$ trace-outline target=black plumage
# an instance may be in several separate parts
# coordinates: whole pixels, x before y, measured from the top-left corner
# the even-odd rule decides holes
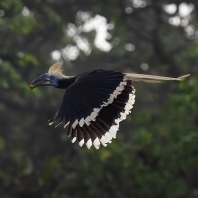
[[[98,149],[101,143],[104,147],[113,140],[111,139],[115,138],[119,127],[119,123],[124,120],[131,110],[135,101],[135,90],[132,84],[132,80],[150,82],[158,82],[162,80],[182,80],[189,75],[186,75],[178,78],[174,78],[136,74],[125,74],[121,72],[112,71],[101,69],[83,73],[73,77],[64,76],[62,72],[62,68],[60,63],[56,63],[50,67],[48,73],[42,75],[33,80],[30,87],[32,89],[38,86],[50,85],[57,88],[66,89],[60,108],[55,115],[49,122],[50,125],[56,123],[56,127],[63,122],[65,127],[68,126],[67,133],[68,137],[71,137],[72,142],[78,141],[80,146],[86,145],[88,149],[93,145]]]

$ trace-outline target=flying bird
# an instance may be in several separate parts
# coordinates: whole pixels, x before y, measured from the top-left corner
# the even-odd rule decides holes
[[[103,69],[98,69],[82,73],[76,76],[65,76],[63,73],[62,63],[56,63],[50,67],[48,73],[42,74],[32,81],[29,87],[32,89],[39,86],[52,86],[56,88],[65,89],[65,93],[60,107],[54,116],[49,122],[50,125],[57,123],[57,126],[63,123],[64,127],[68,127],[67,136],[72,138],[71,139],[72,144],[77,140],[81,147],[85,144],[89,150],[93,144],[97,150],[102,145],[106,147],[108,143],[111,143],[113,138],[115,138],[121,121],[126,119],[126,116],[130,113],[135,101],[135,89],[132,85],[132,81],[141,81],[149,83],[156,83],[167,80],[168,81],[181,81],[190,75],[189,74],[176,78],[130,73],[124,73],[116,71],[112,71]]]

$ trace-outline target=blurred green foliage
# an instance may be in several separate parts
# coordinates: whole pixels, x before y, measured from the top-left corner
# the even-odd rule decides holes
[[[0,7],[0,152],[0,197],[43,198],[63,198],[68,197],[89,198],[96,197],[171,198],[198,197],[198,77],[197,23],[198,13],[198,2],[191,0],[186,1],[180,0],[83,0],[79,1],[61,0],[0,0]],[[76,144],[72,144],[61,127],[55,129],[47,125],[47,120],[51,118],[61,103],[63,90],[57,90],[50,87],[37,89],[30,91],[28,85],[36,76],[47,71],[49,66],[60,59],[64,62],[65,74],[74,75],[84,71],[99,68],[105,68],[115,70],[171,76],[179,76],[189,73],[193,75],[184,82],[169,82],[155,85],[149,84],[134,83],[137,95],[133,111],[121,125],[117,138],[106,148],[100,148],[100,150],[81,148]],[[97,40],[100,26],[107,29],[106,44],[104,39],[102,45],[108,45],[106,49],[99,47]],[[94,26],[85,27],[98,17],[100,21],[96,20]]]

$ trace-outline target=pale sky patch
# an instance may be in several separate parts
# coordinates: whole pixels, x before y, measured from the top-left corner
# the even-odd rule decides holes
[[[140,66],[141,69],[145,71],[147,71],[149,69],[149,65],[146,63],[142,63]]]
[[[61,50],[62,57],[67,60],[75,60],[77,59],[79,55],[79,51],[77,47],[78,46],[71,45],[67,45],[66,47]]]
[[[127,14],[131,14],[133,11],[134,10],[130,7],[126,7],[125,10],[126,15]]]
[[[175,26],[179,26],[181,22],[181,20],[179,16],[174,16],[176,17],[171,17],[169,18],[169,22],[170,24]]]
[[[126,43],[125,46],[125,48],[126,50],[131,52],[135,50],[135,45],[134,45],[130,43]]]
[[[53,50],[55,51],[51,52],[52,59],[57,60],[57,61],[61,58],[61,54],[59,50]]]
[[[194,6],[192,4],[182,3],[179,5],[179,14],[181,17],[185,17],[191,14],[191,13],[194,9]]]
[[[194,9],[194,6],[192,4],[182,3],[181,3],[178,8],[178,15],[174,16],[169,18],[169,23],[172,25],[176,26],[180,26],[180,25],[185,27],[186,26],[189,24],[190,16],[190,15]],[[169,14],[174,14],[176,12],[177,8],[176,4],[169,4],[164,6],[164,10]]]
[[[91,52],[91,48],[87,40],[88,39],[83,38],[79,36],[75,36],[74,39],[74,40],[76,43],[79,49],[83,51],[86,55],[89,55]]]
[[[131,2],[133,6],[133,7],[138,8],[142,8],[146,6],[147,5],[145,0],[131,0]]]
[[[164,7],[163,7],[165,11],[169,14],[174,14],[176,12],[177,8],[176,4],[167,4],[169,5],[164,5]]]
[[[71,37],[75,36],[77,32],[77,27],[72,23],[68,23],[67,27],[68,29],[67,30],[67,34]]]
[[[21,12],[23,16],[29,16],[30,14],[30,12],[28,8],[27,7],[23,7],[22,12]]]
[[[98,15],[95,16],[95,17],[84,23],[86,24],[83,25],[83,29],[85,32],[89,32],[94,30],[96,31],[96,35],[94,41],[95,46],[101,50],[102,51],[106,51],[106,52],[110,51],[112,47],[110,43],[105,39],[107,39],[109,35],[108,31],[109,27],[108,28],[109,24],[107,24],[107,19],[105,17]]]
[[[4,11],[0,9],[0,17],[3,17],[5,13]]]

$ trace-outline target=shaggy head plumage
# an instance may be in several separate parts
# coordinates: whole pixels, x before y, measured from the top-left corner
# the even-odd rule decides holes
[[[63,70],[62,63],[59,62],[54,64],[49,68],[48,73],[50,75],[61,76],[65,76],[63,74]]]

